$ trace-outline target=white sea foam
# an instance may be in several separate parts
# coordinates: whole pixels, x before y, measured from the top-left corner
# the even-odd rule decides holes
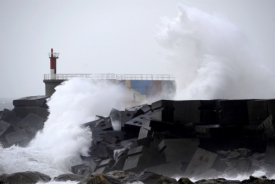
[[[163,19],[163,28],[156,36],[157,41],[164,49],[165,59],[172,72],[176,77],[177,89],[176,99],[220,99],[225,98],[230,99],[267,98],[274,98],[275,90],[274,73],[265,66],[265,61],[259,60],[255,50],[252,49],[246,35],[235,25],[224,18],[220,15],[211,15],[194,8],[178,5],[179,13],[177,17],[172,20]]]
[[[89,129],[80,127],[80,125],[94,119],[96,115],[108,115],[112,107],[114,107],[123,93],[117,85],[105,81],[94,81],[87,79],[72,79],[57,87],[56,86],[56,91],[48,102],[50,114],[46,122],[43,130],[37,134],[35,138],[31,142],[28,147],[24,148],[13,146],[9,148],[0,148],[0,174],[5,173],[12,173],[24,171],[38,171],[42,173],[50,175],[51,177],[70,172],[70,166],[81,163],[80,155],[84,156],[88,154],[88,150],[91,145],[91,133]]]

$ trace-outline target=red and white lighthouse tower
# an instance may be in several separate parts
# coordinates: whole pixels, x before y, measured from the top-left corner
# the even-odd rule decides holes
[[[57,53],[53,52],[53,48],[51,48],[51,52],[49,53],[50,63],[50,72],[51,76],[55,76],[57,67],[56,66],[56,59],[60,58],[59,57],[59,53]]]

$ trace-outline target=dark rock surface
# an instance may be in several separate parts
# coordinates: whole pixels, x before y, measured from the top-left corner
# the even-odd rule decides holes
[[[32,172],[28,171],[26,172],[21,172],[10,174],[6,174],[0,175],[0,183],[11,184],[34,184],[38,182],[48,182],[52,179],[50,177],[44,174],[37,172]]]
[[[71,174],[64,174],[60,175],[54,178],[55,181],[79,181],[79,182],[85,179],[85,177],[81,175]]]

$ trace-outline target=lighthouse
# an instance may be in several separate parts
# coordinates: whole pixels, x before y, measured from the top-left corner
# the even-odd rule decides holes
[[[51,52],[49,53],[50,63],[50,70],[51,78],[55,78],[56,70],[57,70],[56,63],[56,59],[60,58],[59,57],[59,53],[53,52],[53,48],[51,48]]]

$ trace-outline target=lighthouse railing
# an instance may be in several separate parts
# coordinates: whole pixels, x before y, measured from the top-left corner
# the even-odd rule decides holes
[[[104,73],[100,73],[98,74],[44,74],[44,80],[67,80],[73,78],[83,78],[99,80],[174,80],[176,79],[172,76],[168,74],[120,74]]]

